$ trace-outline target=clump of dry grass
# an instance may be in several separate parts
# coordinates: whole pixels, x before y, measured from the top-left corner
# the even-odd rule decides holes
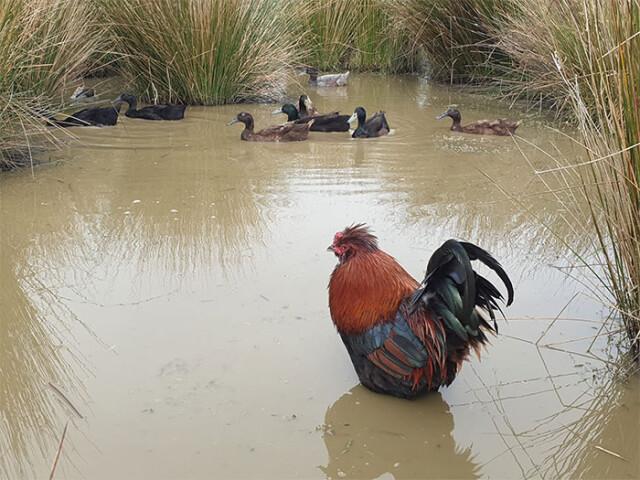
[[[365,0],[361,1],[343,0],[313,0],[294,4],[295,15],[299,20],[299,35],[304,44],[305,53],[304,62],[324,70],[347,69],[363,71],[404,72],[414,71],[417,66],[417,51],[409,31],[399,28],[393,17],[395,11],[390,2],[382,0]]]
[[[609,2],[585,0],[536,1],[529,0],[520,2],[517,11],[499,10],[500,21],[488,27],[495,41],[495,45],[509,56],[511,63],[499,80],[503,86],[502,93],[515,98],[523,98],[542,103],[549,108],[566,113],[575,119],[580,113],[572,99],[572,88],[565,80],[574,78],[584,87],[580,93],[583,105],[595,106],[602,91],[587,86],[593,79],[589,77],[596,71],[605,68],[604,43],[610,44],[620,32],[613,32],[622,13],[619,9],[637,8],[637,2],[633,0],[628,2],[613,2],[609,12]],[[598,38],[601,34],[607,38]]]
[[[430,77],[436,80],[454,83],[480,83],[489,81],[503,74],[511,60],[501,49],[496,47],[495,31],[504,15],[519,11],[519,2],[512,0],[503,1],[489,0],[462,0],[455,2],[444,0],[394,0],[390,2],[394,21],[408,33],[427,59]]]
[[[41,116],[38,112],[42,105],[48,103],[45,97],[33,97],[23,94],[14,94],[0,91],[0,171],[9,170],[15,167],[33,165],[33,150],[43,141],[55,144],[56,140],[48,131]]]
[[[180,0],[97,0],[112,23],[117,39],[117,47],[125,56],[120,66],[123,74],[140,94],[151,100],[177,101],[193,104],[221,104],[254,99],[273,99],[283,95],[291,65],[297,58],[298,37],[294,33],[297,20],[285,6],[286,2],[267,0],[218,0],[202,1]]]
[[[43,112],[57,109],[64,102],[63,93],[65,87],[76,82],[84,75],[99,65],[107,47],[105,32],[106,26],[100,25],[94,3],[81,0],[0,0],[0,163],[4,168],[29,155],[30,148],[42,140],[53,141],[54,137],[47,135],[42,116]]]
[[[107,45],[105,40],[107,27],[101,25],[96,17],[96,8],[93,3],[80,0],[0,0],[0,88],[0,92],[15,91],[52,95],[61,93],[62,88],[80,78],[101,64],[101,56],[97,52],[105,52]]]

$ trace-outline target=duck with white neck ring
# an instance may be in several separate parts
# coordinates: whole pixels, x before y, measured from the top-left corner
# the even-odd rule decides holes
[[[349,123],[352,123],[357,120],[358,124],[352,135],[352,138],[371,138],[386,135],[391,131],[384,112],[380,111],[374,114],[368,121],[366,117],[366,110],[362,107],[357,107],[354,111],[353,115],[349,118]]]

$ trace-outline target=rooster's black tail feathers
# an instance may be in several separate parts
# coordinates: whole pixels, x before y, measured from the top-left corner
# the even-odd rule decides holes
[[[494,271],[507,287],[507,306],[513,302],[513,287],[509,278],[498,261],[486,251],[472,243],[447,240],[430,258],[424,280],[411,299],[411,310],[414,311],[421,305],[443,319],[445,325],[464,341],[468,340],[470,335],[482,341],[486,338],[479,328],[481,326],[497,331],[495,309],[502,314],[497,300],[503,300],[503,296],[493,284],[473,270],[471,261],[478,260]],[[487,313],[495,325],[493,329],[483,318],[478,309]]]

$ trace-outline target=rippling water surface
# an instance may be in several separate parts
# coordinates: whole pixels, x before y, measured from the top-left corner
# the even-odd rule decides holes
[[[349,88],[307,91],[321,111],[351,112],[356,105],[385,110],[393,131],[387,138],[354,141],[346,134],[312,134],[306,143],[262,144],[240,142],[240,126],[224,126],[242,108],[254,114],[258,128],[274,123],[273,104],[190,108],[183,122],[148,122],[123,118],[116,128],[74,130],[80,141],[54,155],[54,162],[30,172],[16,172],[0,177],[0,478],[46,478],[68,422],[56,479],[155,478],[367,478],[580,477],[638,478],[639,381],[617,384],[606,374],[607,344],[596,336],[606,311],[577,291],[558,267],[563,252],[539,220],[564,233],[559,213],[531,172],[548,161],[540,149],[569,156],[579,155],[567,139],[540,121],[526,119],[516,140],[455,134],[434,117],[452,103],[460,105],[465,120],[515,115],[487,101],[430,85],[414,77],[356,76]],[[329,319],[326,285],[336,259],[325,251],[334,233],[355,221],[372,225],[383,247],[420,279],[431,253],[448,237],[466,238],[490,250],[502,261],[515,283],[516,301],[481,361],[472,359],[451,387],[411,403],[372,394],[359,385],[347,354]]]

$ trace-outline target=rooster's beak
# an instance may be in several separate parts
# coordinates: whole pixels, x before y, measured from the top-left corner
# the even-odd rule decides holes
[[[334,252],[335,254],[335,249],[333,245],[330,245],[327,249],[327,251]]]

